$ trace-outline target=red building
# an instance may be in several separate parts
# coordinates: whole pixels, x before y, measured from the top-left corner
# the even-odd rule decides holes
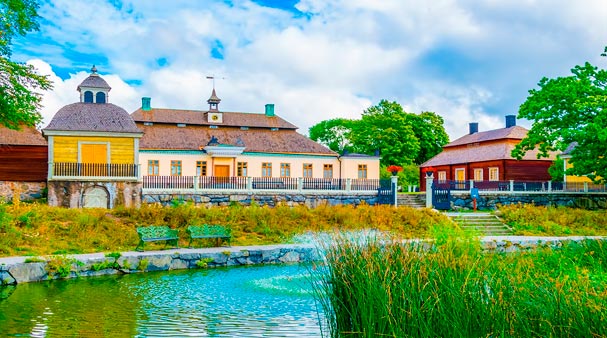
[[[487,182],[528,181],[547,181],[551,180],[548,169],[556,158],[554,154],[547,158],[537,159],[538,150],[527,152],[523,159],[517,160],[511,156],[511,152],[514,148],[527,134],[528,130],[516,124],[516,115],[507,115],[505,128],[497,129],[478,133],[478,123],[470,123],[468,134],[444,146],[443,151],[420,166],[420,187],[425,190],[426,173],[430,171],[434,172],[434,179],[440,181],[466,181],[473,180],[482,184]]]

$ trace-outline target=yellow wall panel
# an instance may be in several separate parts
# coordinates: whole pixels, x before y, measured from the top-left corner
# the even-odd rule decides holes
[[[54,162],[78,162],[78,142],[105,143],[109,143],[110,155],[110,163],[116,163],[131,164],[135,161],[134,149],[135,139],[126,137],[93,137],[71,136],[55,136],[53,149],[54,155]]]

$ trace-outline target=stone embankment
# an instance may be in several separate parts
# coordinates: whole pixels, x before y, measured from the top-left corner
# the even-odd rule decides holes
[[[239,247],[226,247],[195,249],[187,249],[179,248],[160,251],[136,252],[126,252],[118,254],[106,254],[100,253],[64,256],[32,257],[16,257],[0,258],[0,286],[21,283],[63,278],[87,277],[114,274],[124,274],[151,271],[161,271],[196,268],[206,268],[245,265],[293,263],[302,263],[322,260],[322,254],[316,244],[293,244],[291,245],[278,245]],[[542,246],[559,247],[568,241],[580,241],[586,239],[604,239],[604,237],[533,237],[511,236],[488,236],[481,239],[486,250],[493,250],[501,252],[509,252],[532,249]]]

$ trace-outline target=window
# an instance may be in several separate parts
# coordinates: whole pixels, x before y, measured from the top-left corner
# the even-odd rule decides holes
[[[207,176],[207,162],[205,161],[197,161],[196,164],[196,176]]]
[[[290,163],[281,163],[280,168],[280,177],[290,177]]]
[[[465,173],[465,169],[463,168],[458,168],[456,169],[455,170],[455,180],[458,181],[465,181],[466,177]]]
[[[172,160],[171,163],[171,176],[181,176],[182,172],[182,161],[180,160]]]
[[[262,177],[272,177],[272,163],[267,162],[263,162],[265,163],[262,163]]]
[[[106,103],[106,98],[105,93],[101,92],[98,92],[96,95],[96,103],[100,104],[105,103]]]
[[[237,165],[237,176],[244,177],[246,177],[248,173],[248,166],[247,162],[238,162]]]
[[[440,181],[444,181],[448,180],[446,178],[447,175],[446,171],[439,171],[438,174],[438,180]]]
[[[159,161],[157,160],[148,160],[148,176],[158,176],[159,174]]]
[[[84,103],[93,103],[93,93],[90,91],[86,91],[84,94]]]
[[[303,177],[312,177],[312,168],[313,168],[311,163],[304,163],[303,166]]]
[[[489,180],[492,181],[498,181],[499,179],[499,168],[497,167],[493,167],[489,168]]]
[[[361,179],[366,179],[368,174],[367,165],[365,164],[359,164],[358,167],[358,178]]]
[[[474,170],[474,181],[483,181],[483,169],[479,168],[475,169]]]
[[[324,164],[323,167],[323,178],[328,179],[332,179],[333,177],[333,165],[331,164]]]

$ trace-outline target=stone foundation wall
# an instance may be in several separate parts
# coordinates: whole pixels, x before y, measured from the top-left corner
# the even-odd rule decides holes
[[[607,193],[547,193],[526,192],[522,193],[481,193],[480,197],[477,201],[477,209],[487,209],[494,210],[498,204],[504,205],[515,204],[532,204],[540,206],[563,206],[593,210],[600,209],[607,209]],[[473,201],[469,193],[452,193],[451,200],[452,209],[473,209]]]
[[[7,181],[0,181],[0,200],[7,202],[13,200],[14,193],[19,193],[21,201],[30,201],[38,199],[45,197],[46,193],[46,189],[47,185],[46,182],[29,182]]]
[[[140,207],[141,203],[141,198],[142,184],[139,182],[110,182],[76,181],[48,181],[48,204],[51,206],[58,206],[72,208],[79,208],[91,206],[87,204],[90,200],[87,195],[91,190],[106,196],[94,196],[98,200],[102,199],[99,203],[110,209],[118,206],[133,207]]]
[[[310,192],[303,193],[287,192],[271,192],[237,193],[232,192],[218,193],[162,193],[144,192],[142,203],[147,204],[160,204],[164,206],[170,205],[176,201],[180,201],[191,202],[198,206],[212,207],[217,206],[226,206],[232,203],[238,203],[242,205],[249,206],[253,202],[259,205],[263,205],[274,206],[281,203],[292,206],[301,205],[305,205],[309,207],[315,207],[321,204],[338,205],[342,204],[347,205],[358,205],[362,203],[373,205],[378,202],[378,196],[377,192],[367,192],[363,193],[351,192],[346,193],[342,192],[324,192],[320,193]]]
[[[119,258],[107,257],[100,253],[83,255],[67,256],[43,257],[41,262],[25,262],[25,257],[0,259],[0,286],[53,279],[97,276],[111,274],[124,274],[151,271],[162,271],[183,269],[245,265],[295,263],[299,263],[317,261],[321,258],[316,248],[312,246],[292,245],[285,245],[281,246],[267,246],[239,248],[234,247],[199,249],[175,249],[163,251],[143,252],[130,252],[124,253]],[[49,262],[54,262],[56,266],[58,260],[71,269],[67,275],[61,276],[57,273],[49,270]]]

